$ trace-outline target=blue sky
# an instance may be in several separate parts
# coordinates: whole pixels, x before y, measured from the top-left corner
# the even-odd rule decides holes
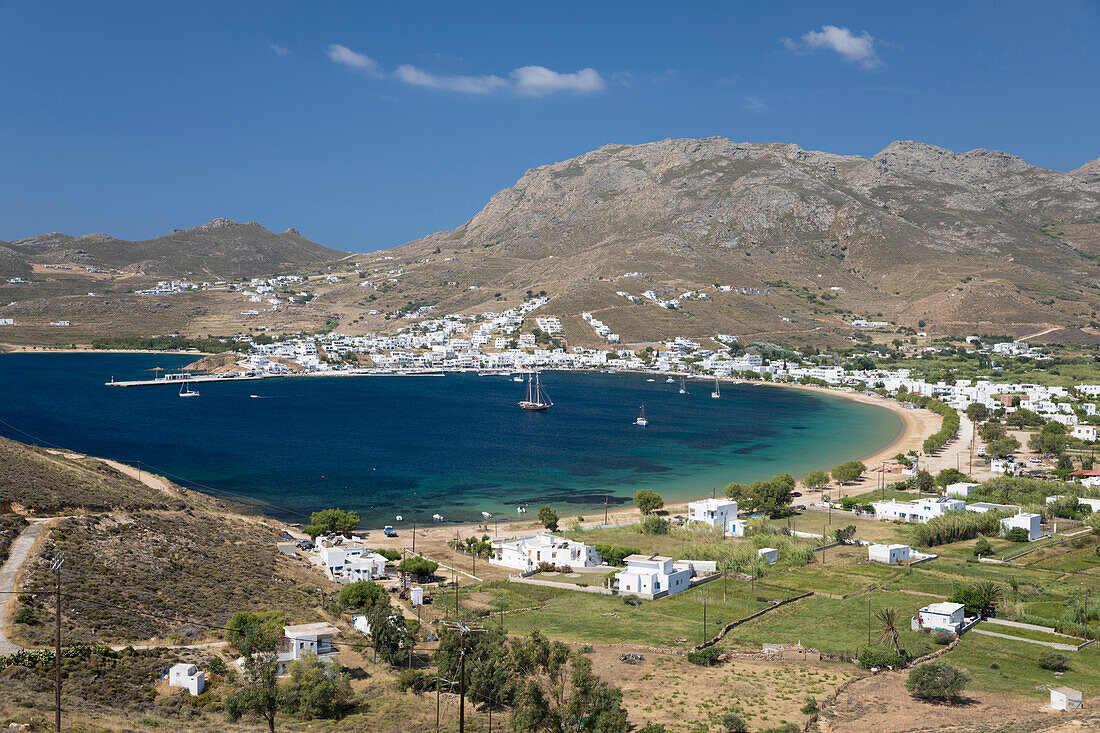
[[[339,249],[361,251],[386,247],[464,222],[527,169],[580,154],[605,144],[717,135],[748,142],[792,142],[811,149],[870,156],[896,139],[914,139],[961,151],[981,147],[1012,152],[1037,165],[1068,171],[1100,155],[1100,2],[742,3],[630,3],[128,2],[0,1],[0,241],[55,230],[76,234],[103,231],[125,238],[146,238],[220,217],[258,221],[276,232],[293,225],[309,238]]]

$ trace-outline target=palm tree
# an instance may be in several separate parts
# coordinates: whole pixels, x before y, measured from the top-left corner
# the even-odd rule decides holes
[[[989,580],[983,580],[975,583],[972,588],[974,592],[981,600],[983,614],[989,614],[995,612],[998,605],[1003,601],[1004,595],[1004,587],[996,582]]]
[[[875,616],[880,625],[879,639],[882,643],[887,644],[893,648],[896,654],[900,655],[899,640],[898,615],[897,609],[888,607],[877,610]]]

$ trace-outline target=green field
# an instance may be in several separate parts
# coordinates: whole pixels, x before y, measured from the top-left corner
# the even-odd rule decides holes
[[[1002,625],[984,621],[974,628],[991,632],[1037,641],[1074,645],[1084,643],[1082,639],[1036,630]]]
[[[946,655],[945,659],[969,672],[973,679],[968,688],[998,693],[1025,695],[1043,704],[1049,700],[1049,693],[1042,686],[1068,686],[1080,690],[1087,696],[1100,694],[1100,650],[1094,645],[1075,653],[1066,652],[1070,660],[1069,669],[1059,678],[1054,672],[1040,668],[1037,661],[1040,654],[1052,651],[1036,645],[977,635],[965,635],[957,647]]]
[[[836,600],[819,596],[810,597],[785,606],[747,623],[729,632],[721,644],[726,648],[758,651],[763,643],[801,643],[828,653],[856,653],[868,645],[868,608],[871,612],[871,644],[877,644],[877,630],[873,615],[875,610],[887,607],[897,608],[900,630],[900,646],[918,657],[933,650],[934,646],[929,635],[909,630],[909,621],[918,609],[937,599],[916,595],[877,591],[845,600]]]

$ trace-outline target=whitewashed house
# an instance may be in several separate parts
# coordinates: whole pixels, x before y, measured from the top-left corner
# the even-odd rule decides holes
[[[1081,709],[1083,706],[1081,691],[1063,686],[1050,689],[1050,705],[1052,709],[1065,711]]]
[[[869,560],[886,564],[902,564],[909,561],[911,551],[909,546],[898,544],[884,545],[886,544],[873,544],[868,547]]]
[[[967,482],[958,482],[950,484],[945,487],[945,494],[965,498],[969,497],[980,484]]]
[[[198,670],[194,664],[184,663],[178,663],[169,668],[169,686],[185,688],[193,696],[198,696],[205,690],[204,672]]]
[[[323,541],[317,549],[317,555],[323,567],[330,578],[338,582],[345,583],[382,578],[386,573],[385,569],[386,561],[380,554],[370,551],[364,546],[356,544],[331,544],[327,541]]]
[[[334,636],[340,633],[338,628],[326,622],[318,622],[284,627],[284,634],[279,641],[277,661],[279,676],[287,674],[290,665],[293,661],[301,659],[308,653],[314,653],[321,661],[332,660],[338,653],[332,642]]]
[[[594,567],[601,564],[602,560],[594,548],[583,543],[563,538],[547,533],[540,533],[509,540],[500,540],[492,543],[493,553],[490,563],[520,570],[524,572],[536,569],[540,563],[546,562],[556,566],[585,567]]]
[[[672,558],[662,556],[630,555],[625,558],[626,568],[616,575],[617,587],[620,593],[636,595],[650,599],[665,595],[671,595],[690,588],[691,567],[677,567]]]
[[[778,552],[776,548],[769,548],[765,547],[757,550],[757,556],[769,565],[774,564],[778,561]]]
[[[1028,541],[1033,541],[1042,537],[1041,522],[1041,515],[1032,513],[1021,512],[1015,515],[1003,518],[1001,522],[1002,531],[1007,534],[1010,529],[1017,528],[1024,528],[1028,533]]]
[[[887,500],[871,502],[876,518],[884,520],[896,520],[908,522],[924,523],[949,511],[964,509],[966,505],[963,500],[945,497],[925,498],[907,502],[892,500]]]
[[[1089,424],[1079,424],[1071,427],[1070,432],[1071,436],[1088,442],[1093,442],[1097,440],[1097,426]]]
[[[720,527],[726,535],[734,535],[743,534],[743,524],[738,528],[737,523],[738,504],[735,500],[707,498],[689,503],[687,521],[691,523],[698,523],[713,527]]]
[[[965,606],[959,603],[945,602],[938,602],[919,609],[917,616],[913,619],[912,630],[930,629],[936,631],[948,631],[957,634],[964,622]]]

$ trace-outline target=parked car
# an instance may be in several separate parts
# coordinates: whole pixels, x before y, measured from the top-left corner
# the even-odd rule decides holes
[[[1031,463],[1040,463],[1041,461],[1042,460],[1038,457],[1029,457],[1028,461]]]
[[[396,530],[391,526],[388,525],[384,527],[384,535],[387,537],[398,537]]]
[[[799,492],[795,491],[793,492],[791,492],[791,496],[794,497],[800,497],[803,495]]]

